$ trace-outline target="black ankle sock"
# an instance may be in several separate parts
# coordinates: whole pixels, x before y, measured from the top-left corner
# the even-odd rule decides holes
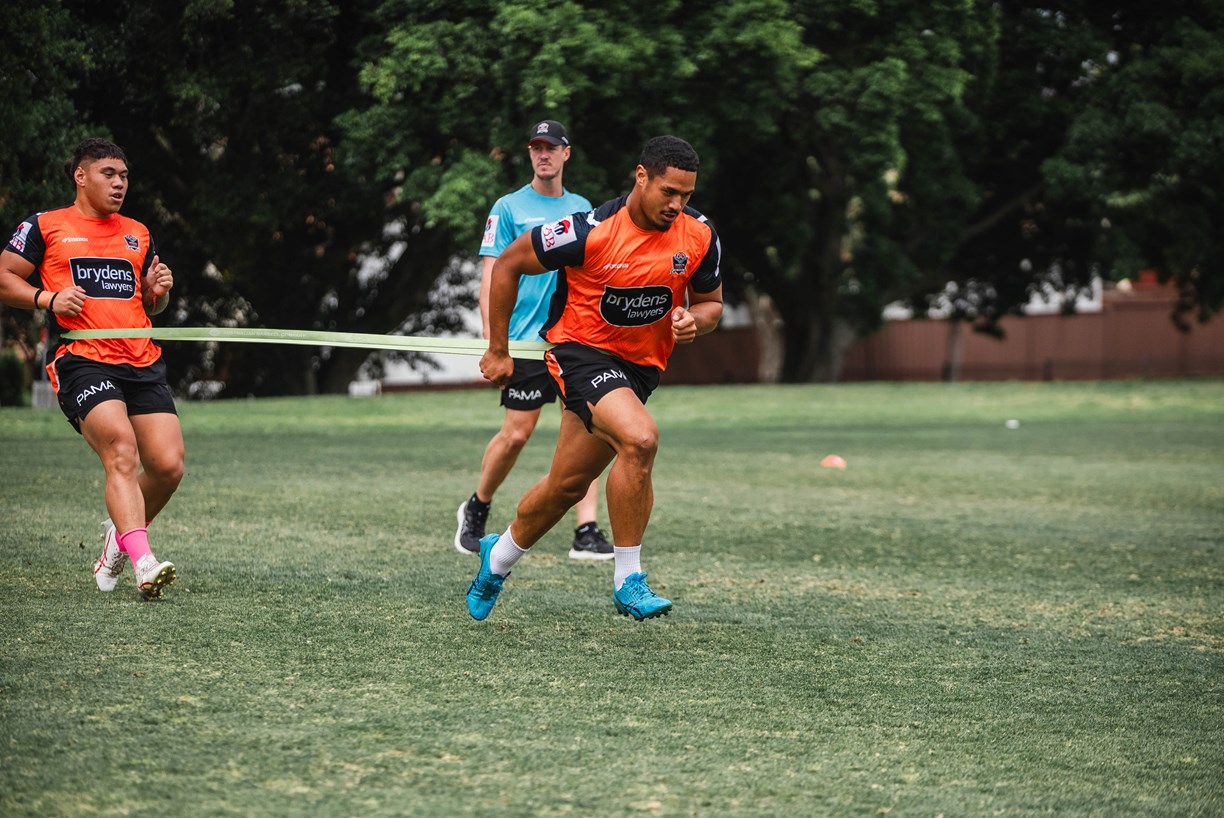
[[[487,503],[480,501],[475,493],[473,493],[468,502],[471,505],[481,508],[488,509],[491,505],[491,501]]]

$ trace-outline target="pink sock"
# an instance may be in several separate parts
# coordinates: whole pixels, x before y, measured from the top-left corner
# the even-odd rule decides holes
[[[146,528],[135,528],[123,534],[119,534],[117,538],[120,550],[126,552],[134,565],[144,556],[152,553],[148,543],[147,532]]]

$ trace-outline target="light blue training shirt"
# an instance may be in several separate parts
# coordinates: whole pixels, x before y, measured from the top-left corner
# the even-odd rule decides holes
[[[559,197],[549,197],[540,194],[528,184],[518,190],[502,197],[493,205],[487,220],[479,255],[497,257],[521,233],[538,226],[578,212],[589,212],[593,207],[585,197],[566,191]],[[557,270],[538,275],[521,277],[516,302],[509,325],[509,340],[539,340],[539,334],[548,317],[549,303],[556,286]]]

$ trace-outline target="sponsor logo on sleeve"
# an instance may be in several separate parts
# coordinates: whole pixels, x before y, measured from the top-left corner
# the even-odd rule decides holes
[[[25,248],[27,239],[32,226],[31,222],[23,221],[19,226],[11,238],[9,244],[13,249],[19,252],[23,252]]]
[[[135,296],[137,289],[137,277],[130,259],[119,258],[77,257],[69,260],[74,284],[83,288],[88,298],[126,300]]]
[[[542,244],[545,250],[551,250],[572,243],[577,239],[572,218],[568,217],[540,226]]]
[[[609,325],[624,327],[635,327],[649,325],[668,315],[673,303],[673,292],[668,286],[651,286],[624,288],[606,286],[600,302],[600,314]]]
[[[495,244],[498,224],[500,216],[496,215],[490,215],[487,219],[481,245],[482,248],[492,248]]]

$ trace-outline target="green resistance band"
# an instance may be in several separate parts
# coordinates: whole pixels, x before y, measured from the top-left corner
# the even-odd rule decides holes
[[[488,345],[483,339],[443,338],[263,328],[127,328],[104,330],[74,330],[63,333],[62,337],[69,340],[131,338],[148,338],[161,341],[269,343],[335,347],[347,347],[477,356],[483,355]],[[511,341],[508,346],[511,356],[517,358],[538,358],[553,345],[543,341]]]

